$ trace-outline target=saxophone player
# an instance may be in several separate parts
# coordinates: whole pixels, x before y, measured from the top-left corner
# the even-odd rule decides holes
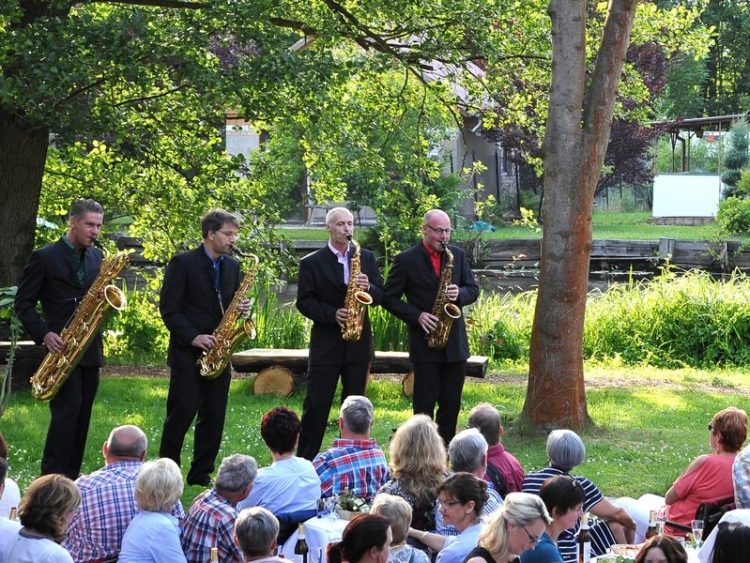
[[[232,257],[241,224],[239,217],[222,209],[211,209],[201,219],[202,244],[192,250],[175,255],[167,266],[160,295],[160,313],[170,333],[168,364],[170,368],[170,382],[159,457],[167,457],[179,464],[185,436],[197,414],[193,456],[187,476],[187,484],[209,486],[222,437],[230,382],[230,366],[217,377],[213,379],[202,378],[197,362],[202,352],[218,345],[213,332],[218,325],[241,282],[240,263]],[[249,310],[250,302],[244,299],[238,308],[243,314]]]
[[[60,335],[67,322],[74,314],[77,306],[98,276],[103,258],[102,251],[92,245],[99,235],[103,220],[103,209],[99,203],[91,199],[80,199],[73,202],[69,211],[69,224],[67,232],[57,241],[33,252],[24,270],[15,299],[16,314],[37,343],[43,343],[49,352],[63,352],[65,344]],[[99,369],[103,364],[103,346],[100,334],[95,336],[85,353],[57,394],[49,403],[51,416],[41,463],[41,474],[61,473],[74,480],[79,476],[86,442],[92,408],[99,382]],[[37,302],[41,303],[42,315],[35,309]]]
[[[426,414],[435,418],[441,436],[447,445],[455,433],[469,353],[467,334],[463,316],[452,318],[446,342],[440,347],[432,347],[426,337],[440,329],[440,318],[434,314],[433,307],[436,301],[445,302],[455,309],[471,304],[478,298],[479,289],[462,248],[452,246],[446,251],[452,230],[450,219],[443,210],[433,209],[424,214],[421,241],[395,257],[385,287],[384,307],[407,324],[409,333],[409,355],[414,368],[413,412]],[[449,276],[444,276],[450,262]],[[402,301],[401,296],[406,295],[406,301]]]
[[[313,322],[310,339],[306,397],[304,401],[297,455],[312,460],[320,450],[339,375],[343,386],[341,401],[350,395],[364,395],[369,364],[373,356],[373,342],[369,318],[365,309],[359,339],[346,341],[342,335],[350,312],[347,302],[348,286],[351,282],[372,296],[374,304],[382,298],[382,279],[373,254],[361,248],[357,255],[350,240],[354,231],[353,214],[343,207],[335,207],[327,213],[325,226],[329,236],[328,245],[304,257],[300,263],[296,305],[299,311]],[[360,273],[353,275],[349,270],[359,262]]]

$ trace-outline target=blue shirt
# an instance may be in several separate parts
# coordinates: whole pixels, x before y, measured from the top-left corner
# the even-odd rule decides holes
[[[462,563],[470,551],[478,545],[478,539],[480,533],[484,527],[484,523],[479,522],[468,527],[458,535],[446,538],[444,546],[438,553],[436,563]]]
[[[534,549],[530,549],[523,552],[520,556],[521,563],[563,563],[562,557],[557,547],[549,535],[545,531]]]
[[[119,558],[119,563],[187,563],[180,541],[179,522],[177,518],[167,513],[142,511],[137,514],[130,523],[124,535]]]
[[[275,462],[271,465],[260,469],[254,482],[252,490],[248,497],[239,503],[237,507],[238,511],[248,507],[260,506],[265,508],[274,514],[280,514],[299,511],[317,509],[317,502],[321,495],[321,486],[320,479],[311,462],[299,457],[294,456]]]

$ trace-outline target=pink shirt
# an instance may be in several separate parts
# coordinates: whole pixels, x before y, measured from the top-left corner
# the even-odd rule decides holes
[[[503,444],[497,444],[489,447],[488,452],[488,463],[495,466],[505,478],[508,488],[508,492],[518,492],[522,490],[523,483],[525,475],[523,468],[517,458],[505,450]],[[485,475],[485,480],[489,480],[489,475]]]
[[[698,506],[703,502],[714,499],[732,497],[734,493],[732,475],[732,468],[734,457],[729,455],[711,454],[697,469],[678,478],[673,487],[679,499],[667,508],[667,516],[669,520],[689,526],[690,521],[694,519]]]

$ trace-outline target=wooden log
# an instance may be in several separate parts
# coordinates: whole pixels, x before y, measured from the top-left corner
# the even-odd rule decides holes
[[[281,397],[287,397],[291,395],[294,390],[294,373],[283,365],[275,365],[270,367],[265,368],[259,372],[254,382],[253,391],[254,395],[273,395]]]
[[[415,372],[411,371],[405,375],[402,380],[401,385],[403,394],[407,397],[413,397],[414,379],[414,373]]]

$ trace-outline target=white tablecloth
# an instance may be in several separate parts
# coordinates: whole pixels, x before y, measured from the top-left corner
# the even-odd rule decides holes
[[[340,541],[344,529],[349,521],[340,519],[334,514],[333,516],[327,515],[320,518],[314,517],[308,520],[304,523],[305,533],[305,538],[309,548],[308,563],[326,563],[326,548],[329,542]],[[297,532],[296,530],[284,544],[281,550],[285,558],[294,560],[294,547],[297,540]]]

